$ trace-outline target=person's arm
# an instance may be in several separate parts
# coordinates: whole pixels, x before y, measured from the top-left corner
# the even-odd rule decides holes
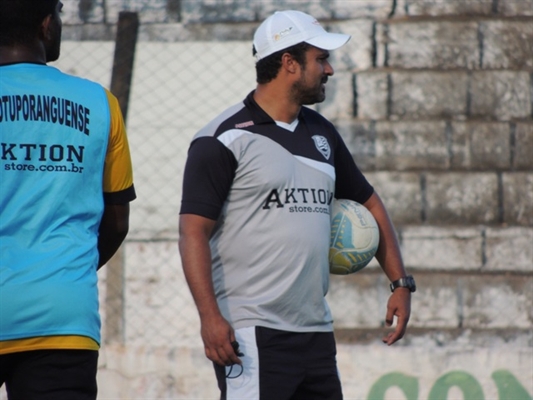
[[[185,277],[199,313],[201,325],[201,333],[207,358],[220,365],[242,364],[230,343],[236,340],[233,329],[223,317],[217,303],[214,291],[212,276],[211,254],[209,244],[209,238],[217,221],[194,214],[181,214],[179,222],[179,248]]]
[[[380,244],[376,254],[376,258],[390,281],[395,281],[407,275],[404,267],[399,244],[393,225],[386,209],[378,194],[375,191],[371,196],[363,205],[369,210],[375,218],[379,228],[380,238]],[[391,345],[403,337],[410,317],[411,295],[409,289],[400,287],[394,290],[390,297],[387,305],[386,322],[386,326],[391,326],[395,315],[397,318],[397,325],[395,329],[382,339],[387,345]]]
[[[127,235],[129,228],[129,203],[126,204],[114,205],[105,204],[104,210],[101,222],[99,227],[98,244],[99,259],[98,268],[99,269],[108,262],[118,249]]]
[[[130,152],[123,117],[117,98],[108,90],[104,88],[109,107],[110,119],[110,128],[107,150],[104,166],[103,182],[104,212],[99,227],[97,247],[99,254],[98,270],[107,263],[120,247],[129,230],[129,215],[130,209],[129,202],[135,199],[136,195],[133,183],[133,173]]]

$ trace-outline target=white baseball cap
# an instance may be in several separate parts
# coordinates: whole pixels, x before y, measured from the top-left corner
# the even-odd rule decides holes
[[[352,36],[345,34],[327,32],[314,17],[299,11],[289,10],[276,12],[265,20],[257,29],[255,33],[253,42],[256,52],[256,61],[264,58],[276,52],[287,48],[302,42],[305,42],[320,49],[329,50],[334,50],[344,45]]]

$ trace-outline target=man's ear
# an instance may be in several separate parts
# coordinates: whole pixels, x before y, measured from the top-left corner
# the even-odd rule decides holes
[[[281,58],[282,69],[285,69],[288,73],[293,74],[297,72],[300,68],[300,65],[294,58],[290,53],[284,53]]]
[[[43,20],[41,24],[39,32],[41,39],[46,40],[50,40],[52,39],[52,35],[50,31],[50,27],[52,22],[52,18],[53,18],[52,14],[48,14]]]

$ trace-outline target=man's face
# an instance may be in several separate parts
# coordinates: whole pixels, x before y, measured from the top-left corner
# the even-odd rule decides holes
[[[63,5],[62,1],[59,1],[50,23],[49,28],[50,37],[45,44],[46,56],[46,62],[56,61],[59,57],[60,53],[60,49],[62,29],[62,21],[60,15]]]
[[[308,105],[318,103],[325,100],[325,84],[329,76],[333,75],[334,71],[328,60],[329,56],[329,52],[312,46],[306,53],[306,63],[300,66],[300,77],[293,85],[291,89],[291,95],[296,102],[302,105]]]

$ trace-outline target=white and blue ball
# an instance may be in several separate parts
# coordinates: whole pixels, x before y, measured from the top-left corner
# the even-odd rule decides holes
[[[345,199],[336,199],[333,204],[331,216],[331,237],[329,254],[330,272],[333,274],[342,275],[354,273],[364,268],[372,259],[375,255],[379,245],[379,231],[378,226],[373,216],[367,208],[360,204],[354,201]]]

